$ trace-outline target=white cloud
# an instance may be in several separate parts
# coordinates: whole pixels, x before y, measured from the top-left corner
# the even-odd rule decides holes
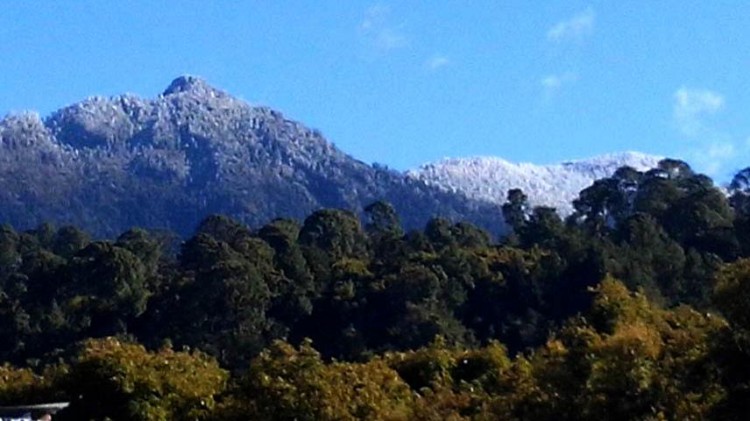
[[[695,136],[701,134],[705,129],[703,121],[704,117],[708,115],[714,114],[721,110],[724,106],[725,101],[723,96],[713,91],[702,89],[694,89],[682,87],[674,93],[673,118],[678,129],[685,135],[690,136]]]
[[[408,46],[408,39],[402,30],[402,25],[393,25],[390,21],[391,12],[389,7],[382,5],[375,5],[366,10],[363,18],[358,27],[358,33],[360,37],[371,49],[380,54],[384,54]]]
[[[733,144],[728,142],[718,142],[710,144],[706,152],[707,157],[714,159],[725,159],[733,157],[735,154],[735,148]]]
[[[428,69],[433,71],[446,66],[450,64],[451,62],[449,58],[445,56],[441,55],[436,55],[431,58],[425,62],[425,65]]]
[[[593,9],[589,7],[570,18],[559,22],[550,28],[547,32],[547,40],[558,42],[568,39],[580,39],[584,36],[592,33],[595,25],[596,15]]]
[[[737,157],[737,151],[731,140],[727,140],[713,139],[704,144],[699,145],[689,153],[691,159],[699,170],[713,177],[723,176],[728,163]]]
[[[696,165],[697,169],[713,177],[726,177],[731,167],[735,166],[747,147],[743,145],[741,140],[711,123],[709,117],[722,111],[725,107],[725,97],[719,93],[711,90],[699,88],[689,88],[684,86],[675,91],[673,98],[673,122],[676,129],[688,140],[689,148],[687,154]]]
[[[562,81],[560,77],[556,75],[549,75],[541,80],[541,82],[542,86],[546,89],[553,90],[559,89],[562,85]]]
[[[375,5],[370,7],[365,11],[365,15],[362,21],[359,26],[359,30],[366,31],[371,30],[378,22],[383,20],[385,16],[386,16],[390,13],[390,9],[386,6],[380,5]]]
[[[549,99],[556,94],[566,85],[574,83],[578,78],[577,74],[570,72],[559,74],[552,74],[544,77],[540,81],[545,97]]]

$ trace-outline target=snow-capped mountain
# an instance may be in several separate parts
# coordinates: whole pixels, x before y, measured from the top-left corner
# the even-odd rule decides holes
[[[386,168],[368,165],[344,153],[319,133],[271,108],[254,106],[213,87],[198,77],[185,76],[175,79],[163,93],[152,99],[129,95],[109,97],[93,97],[61,109],[44,118],[31,112],[0,118],[0,222],[27,229],[43,222],[77,225],[98,236],[117,235],[132,226],[169,229],[183,236],[190,235],[201,219],[214,213],[226,214],[255,227],[277,217],[303,218],[318,208],[343,208],[358,212],[372,202],[383,199],[393,204],[406,228],[421,228],[433,216],[469,221],[498,234],[504,229],[497,205],[469,199],[460,194],[452,194]]]
[[[540,165],[528,163],[514,163],[495,157],[448,158],[435,163],[425,164],[415,170],[408,171],[407,176],[420,180],[449,192],[460,192],[472,198],[501,204],[505,202],[508,189],[521,188],[527,194],[531,206],[549,206],[557,208],[561,214],[566,215],[572,212],[572,202],[581,190],[591,185],[595,180],[610,176],[620,167],[629,166],[641,171],[654,168],[662,158],[637,152],[623,152],[598,156],[592,158],[565,162],[551,165]]]

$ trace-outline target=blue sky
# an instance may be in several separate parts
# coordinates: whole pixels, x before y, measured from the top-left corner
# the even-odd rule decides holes
[[[46,1],[4,0],[0,11],[0,114],[37,109],[42,115],[91,95],[112,95],[126,92],[155,97],[179,74],[195,74],[251,103],[266,105],[323,132],[335,144],[358,159],[406,169],[447,156],[495,155],[514,161],[549,163],[627,149],[683,158],[697,168],[725,181],[733,171],[750,164],[750,1],[576,1],[480,0],[410,1],[134,1]]]

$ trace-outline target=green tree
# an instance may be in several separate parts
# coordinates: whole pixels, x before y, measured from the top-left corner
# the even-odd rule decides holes
[[[306,219],[299,235],[299,243],[305,246],[316,248],[324,252],[332,263],[344,257],[359,258],[368,256],[366,236],[357,217],[349,211],[328,209],[324,209],[315,212]]]
[[[91,241],[90,236],[76,227],[69,226],[59,228],[51,240],[51,251],[60,256],[67,259],[72,257],[78,252],[86,247]]]
[[[391,204],[384,201],[376,201],[365,207],[364,209],[367,220],[365,228],[371,238],[375,236],[382,236],[388,238],[398,238],[404,235],[399,218],[395,210]]]
[[[502,212],[506,223],[517,233],[523,228],[529,216],[531,208],[528,202],[528,198],[521,189],[510,189],[507,193],[506,203],[502,207]]]
[[[244,361],[262,349],[264,342],[263,336],[267,326],[266,312],[271,298],[269,278],[277,275],[261,264],[264,258],[254,261],[250,259],[250,249],[242,254],[230,247],[227,243],[219,241],[206,234],[198,234],[186,243],[180,256],[181,266],[186,271],[183,285],[174,292],[167,318],[173,337],[177,343],[198,347],[217,357],[221,363],[233,367],[238,367]],[[271,258],[270,246],[266,246],[266,258]],[[256,239],[254,244],[266,244]]]
[[[275,289],[272,293],[273,299],[269,312],[269,316],[279,321],[288,327],[292,327],[304,317],[309,316],[312,311],[312,300],[315,296],[316,292],[313,276],[308,265],[303,252],[297,241],[301,227],[296,221],[284,219],[277,219],[262,227],[258,232],[257,236],[271,246],[274,251],[273,260],[274,267],[281,272],[281,276]]]
[[[74,321],[74,328],[88,336],[103,336],[128,332],[128,324],[131,320],[144,312],[149,295],[145,268],[137,256],[125,249],[108,242],[94,242],[76,254],[67,267],[69,280],[62,288],[65,311]]]

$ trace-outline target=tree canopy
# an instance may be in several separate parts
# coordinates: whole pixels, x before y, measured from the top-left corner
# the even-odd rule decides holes
[[[121,420],[358,419],[384,420],[607,419],[742,419],[750,408],[750,311],[750,213],[746,169],[736,176],[727,194],[682,161],[666,160],[656,169],[643,173],[627,167],[581,191],[572,216],[563,220],[552,208],[529,208],[522,190],[511,190],[503,214],[513,227],[512,235],[497,240],[469,223],[435,216],[422,230],[404,231],[392,206],[382,200],[367,207],[362,217],[345,210],[321,209],[301,221],[277,219],[254,229],[224,216],[207,217],[192,236],[177,246],[172,235],[133,228],[113,240],[95,240],[75,227],[42,226],[22,233],[7,225],[0,228],[0,404],[36,403],[42,400],[69,400],[72,406],[58,415],[63,419]]]

